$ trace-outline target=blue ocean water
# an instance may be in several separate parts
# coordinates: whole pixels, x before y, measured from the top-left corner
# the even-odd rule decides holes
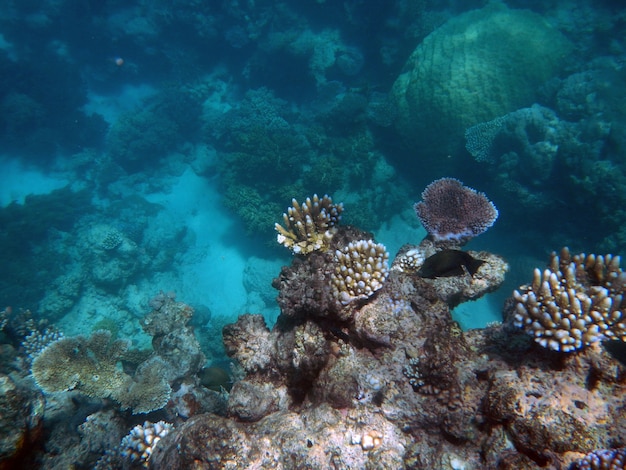
[[[480,58],[470,47],[445,52],[437,33],[443,24],[487,3],[482,1],[319,2],[145,3],[5,2],[0,11],[1,204],[3,273],[0,277],[0,304],[28,310],[73,335],[76,322],[91,325],[109,317],[140,342],[136,319],[145,313],[148,299],[158,291],[175,291],[181,299],[211,311],[206,328],[217,328],[247,311],[262,312],[271,324],[278,314],[270,281],[292,255],[274,241],[273,225],[294,199],[328,193],[346,206],[344,221],[370,231],[394,253],[405,243],[418,243],[425,234],[411,208],[431,180],[450,175],[487,194],[501,211],[494,228],[467,246],[499,253],[510,261],[511,271],[499,294],[462,308],[458,318],[466,329],[499,320],[501,303],[551,251],[566,245],[585,251],[620,253],[624,245],[624,108],[622,89],[625,79],[622,10],[610,2],[505,2],[504,8],[528,8],[564,41],[558,68],[539,63],[557,46],[522,43],[519,53],[546,73],[516,82],[502,70],[493,72],[501,81],[477,72],[469,61]],[[439,79],[435,87],[397,90],[399,77],[413,68],[418,80]],[[440,57],[427,64],[408,59],[425,39]],[[103,237],[121,236],[133,254],[100,249]],[[534,33],[534,23],[508,18],[521,35]],[[423,115],[426,122],[407,130],[402,119]],[[486,125],[465,137],[457,128],[470,129],[497,118],[500,127]],[[459,55],[468,60],[463,70],[444,71]],[[519,112],[535,104],[547,110],[543,114]],[[478,101],[470,101],[458,88],[462,83]],[[491,54],[488,34],[478,48]]]
[[[566,245],[576,251],[621,254],[626,242],[626,122],[624,12],[619,3],[583,1],[507,2],[403,0],[392,2],[357,1],[119,2],[59,1],[4,1],[0,7],[0,288],[0,305],[24,310],[69,336],[90,331],[109,321],[139,346],[149,343],[138,322],[149,310],[149,300],[160,291],[171,292],[203,313],[195,328],[203,335],[219,338],[221,327],[247,312],[262,313],[271,325],[279,314],[271,281],[293,255],[277,243],[274,225],[294,199],[327,193],[345,206],[343,221],[369,231],[394,254],[406,243],[418,244],[426,234],[412,209],[427,184],[440,177],[455,177],[492,199],[501,214],[492,228],[465,247],[501,254],[511,264],[507,280],[498,292],[458,308],[453,315],[466,329],[501,320],[502,304],[516,286],[529,281],[533,267],[544,266],[547,254]],[[502,30],[516,32],[510,43],[500,43]]]

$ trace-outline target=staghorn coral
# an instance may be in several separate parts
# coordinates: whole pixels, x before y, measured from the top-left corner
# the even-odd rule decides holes
[[[51,343],[32,361],[32,373],[37,385],[47,393],[75,390],[80,391],[91,397],[110,398],[118,402],[125,409],[132,409],[133,413],[146,413],[163,407],[167,403],[170,393],[169,384],[164,380],[161,372],[165,364],[160,358],[154,357],[140,364],[133,378],[121,370],[118,366],[131,343],[124,340],[111,341],[111,332],[104,330],[97,330],[89,337],[80,336],[60,339]]]
[[[572,352],[601,341],[609,339],[619,339],[626,342],[626,323],[623,312],[624,305],[623,298],[626,281],[626,275],[619,266],[620,256],[584,254],[571,255],[568,248],[562,248],[560,256],[553,252],[548,268],[542,273],[539,269],[535,269],[532,283],[521,287],[513,293],[515,304],[512,323],[532,335],[537,343],[552,350],[564,352]]]
[[[484,232],[493,225],[498,216],[498,212],[495,206],[485,195],[471,188],[464,186],[462,182],[454,178],[441,178],[430,183],[422,193],[422,201],[414,205],[416,212],[422,224],[434,241],[445,244],[462,245],[474,237]]]
[[[365,299],[381,288],[388,275],[388,261],[389,255],[384,245],[375,243],[371,240],[359,240],[350,243],[346,246],[335,251],[335,268],[331,276],[334,295],[344,306],[357,299]]]
[[[277,242],[287,247],[295,254],[307,254],[317,250],[325,250],[335,232],[335,225],[340,221],[343,208],[343,204],[334,204],[329,196],[325,195],[321,199],[315,194],[313,198],[309,198],[301,205],[293,198],[292,205],[283,216],[284,227],[276,222],[275,228],[278,233]]]

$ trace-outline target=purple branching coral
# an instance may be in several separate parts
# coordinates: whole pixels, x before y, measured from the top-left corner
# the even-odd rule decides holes
[[[571,470],[599,470],[603,469],[616,470],[623,469],[626,463],[626,449],[622,448],[620,449],[606,449],[593,451],[582,458],[574,462],[570,467]]]
[[[472,238],[484,232],[493,225],[498,216],[498,212],[495,206],[484,194],[466,186],[460,181],[454,178],[441,178],[430,183],[422,193],[422,201],[415,204],[414,208],[422,224],[435,243],[440,242],[459,246],[464,244]]]

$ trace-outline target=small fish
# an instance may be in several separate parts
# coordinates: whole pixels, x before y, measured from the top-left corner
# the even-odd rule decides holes
[[[459,276],[463,275],[467,270],[472,276],[485,261],[476,259],[466,252],[460,250],[448,249],[444,249],[426,259],[417,273],[420,277],[433,279],[439,277],[446,277]]]

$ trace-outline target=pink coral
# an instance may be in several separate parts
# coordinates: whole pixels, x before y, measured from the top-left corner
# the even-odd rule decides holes
[[[421,223],[435,242],[450,242],[457,245],[462,245],[474,237],[484,232],[493,225],[498,216],[498,212],[495,206],[484,194],[466,186],[460,181],[454,178],[441,178],[430,183],[422,193],[422,200],[414,206]]]

